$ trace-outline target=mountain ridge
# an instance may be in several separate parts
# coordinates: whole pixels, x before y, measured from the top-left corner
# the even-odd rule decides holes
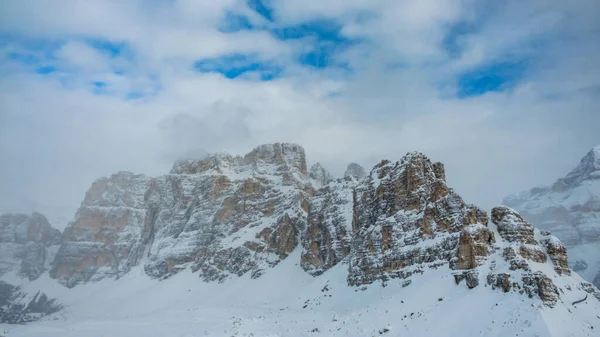
[[[329,178],[324,170],[307,170],[305,150],[297,144],[263,144],[243,156],[218,155],[175,163],[170,173],[154,178],[122,171],[94,181],[74,219],[66,229],[50,272],[22,286],[23,291],[36,289],[37,285],[52,298],[65,301],[66,313],[72,316],[68,306],[92,313],[93,309],[80,307],[70,294],[87,294],[95,285],[122,284],[122,278],[166,289],[172,281],[195,275],[206,289],[240,283],[252,287],[261,287],[262,282],[290,282],[303,289],[313,282],[326,279],[347,291],[378,293],[389,287],[402,294],[405,287],[415,287],[414,280],[445,289],[439,298],[452,297],[463,289],[496,301],[501,293],[512,302],[526,301],[532,305],[526,315],[572,311],[566,317],[577,322],[578,336],[589,336],[591,319],[570,303],[580,299],[579,294],[590,295],[580,306],[599,312],[600,291],[571,272],[567,263],[567,251],[562,243],[549,233],[537,230],[514,210],[504,206],[493,207],[490,214],[474,205],[466,203],[446,182],[444,166],[419,152],[410,152],[398,161],[383,160],[363,176],[359,166],[351,164],[345,178]],[[542,331],[553,324],[545,322],[529,331]],[[285,272],[296,274],[299,281],[286,278]],[[247,298],[252,295],[239,293],[232,298]],[[312,184],[316,180],[325,185],[317,188]],[[328,299],[326,284],[321,292]],[[56,281],[67,288],[55,288]],[[467,331],[457,326],[457,333]],[[399,308],[389,307],[392,313]]]

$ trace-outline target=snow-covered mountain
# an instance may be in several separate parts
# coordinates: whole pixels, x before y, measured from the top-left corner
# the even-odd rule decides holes
[[[583,157],[578,166],[565,176],[550,186],[537,187],[505,198],[503,203],[512,207],[520,212],[526,220],[530,221],[541,229],[548,230],[558,237],[567,247],[569,251],[569,261],[573,269],[585,279],[600,287],[600,146],[596,146]]]
[[[62,310],[25,326],[0,325],[5,336],[301,336],[448,335],[595,336],[594,326],[600,324],[600,291],[569,269],[565,247],[555,236],[539,231],[509,207],[497,206],[490,213],[466,202],[446,184],[444,166],[419,153],[409,153],[399,161],[382,161],[369,172],[352,163],[344,177],[335,179],[319,164],[308,170],[303,148],[293,144],[269,144],[260,146],[244,156],[212,155],[200,160],[177,162],[169,174],[152,178],[123,171],[93,183],[73,220],[66,229],[50,271],[30,281],[13,268],[1,277],[11,288],[11,300],[0,304],[0,319],[4,320],[39,292]]]

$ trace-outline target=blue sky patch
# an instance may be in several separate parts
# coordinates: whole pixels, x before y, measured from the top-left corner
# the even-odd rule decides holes
[[[331,41],[341,43],[347,43],[349,40],[341,34],[341,25],[333,20],[314,20],[296,25],[279,28],[274,30],[274,34],[280,39],[283,40],[296,39],[310,37],[314,38],[320,41]]]
[[[527,66],[525,61],[507,62],[496,63],[474,69],[459,75],[457,83],[457,95],[460,99],[472,96],[478,96],[490,91],[495,92],[508,90],[515,86],[518,82],[525,74]]]
[[[53,66],[42,66],[37,68],[36,68],[35,72],[41,75],[45,75],[53,73],[57,71],[57,68]]]
[[[228,33],[235,32],[243,30],[251,30],[255,28],[251,23],[248,17],[240,14],[229,11],[226,13],[220,28],[219,30],[224,33]]]
[[[454,59],[460,57],[464,48],[464,40],[468,35],[476,32],[476,26],[472,23],[462,21],[451,25],[450,25],[442,41],[442,46],[447,53],[449,57]]]
[[[350,39],[344,36],[341,32],[342,26],[334,20],[315,20],[309,22],[277,29],[273,31],[276,37],[282,40],[302,39],[309,44],[309,48],[299,55],[298,60],[302,65],[318,68],[325,68],[331,66],[336,67],[349,68],[347,64],[341,64],[335,59],[338,54],[360,41]]]
[[[269,1],[261,0],[248,0],[248,6],[262,16],[269,21],[274,21],[273,14],[273,10],[264,3]]]
[[[119,56],[127,50],[127,44],[124,42],[114,42],[106,40],[98,39],[86,39],[85,42],[97,50],[106,55],[112,58]]]
[[[239,54],[234,54],[217,58],[209,58],[198,61],[194,63],[194,67],[197,71],[206,73],[213,72],[220,73],[224,76],[231,79],[235,78],[243,74],[250,72],[258,73],[261,80],[266,81],[271,80],[279,76],[282,72],[282,68],[270,62],[262,62],[251,56]]]

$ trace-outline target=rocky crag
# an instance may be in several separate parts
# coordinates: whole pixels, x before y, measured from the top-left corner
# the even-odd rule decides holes
[[[48,269],[61,242],[61,234],[59,230],[52,228],[49,222],[42,214],[34,213],[29,215],[9,213],[0,216],[0,277],[16,276],[31,281],[38,279]],[[49,299],[45,294],[38,292],[31,296],[16,286],[0,280],[0,323],[24,323],[36,320],[42,317],[53,313],[61,309],[61,305],[54,299]]]
[[[75,217],[64,232],[50,275],[67,287],[107,278],[119,278],[138,265],[152,278],[166,279],[184,269],[189,269],[205,281],[221,282],[233,277],[245,275],[257,278],[299,249],[300,267],[315,277],[340,264],[347,269],[347,285],[364,287],[374,283],[400,282],[404,286],[410,286],[412,274],[425,274],[432,269],[446,269],[458,286],[464,283],[468,288],[485,287],[536,298],[549,307],[561,302],[561,294],[570,291],[580,291],[590,294],[590,298],[600,299],[598,289],[570,274],[566,248],[556,237],[536,229],[511,208],[499,206],[491,210],[491,214],[463,200],[446,182],[444,166],[417,152],[409,153],[398,161],[381,161],[368,173],[357,164],[350,164],[343,178],[335,179],[319,164],[308,170],[303,148],[293,144],[270,144],[260,146],[244,156],[214,155],[198,160],[177,162],[169,174],[153,178],[122,171],[93,183]]]
[[[588,152],[581,160],[578,166],[565,176],[550,186],[537,187],[505,198],[503,202],[518,211],[524,218],[543,230],[549,231],[563,242],[569,251],[569,261],[573,269],[589,281],[600,287],[600,145]]]

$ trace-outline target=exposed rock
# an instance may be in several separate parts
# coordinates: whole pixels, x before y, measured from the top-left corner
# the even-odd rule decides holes
[[[43,317],[57,312],[62,309],[62,305],[58,303],[55,299],[49,299],[45,294],[38,292],[32,297],[23,292],[20,287],[16,286],[0,281],[0,323],[17,324],[21,324],[35,321]]]
[[[353,240],[351,249],[348,282],[351,285],[367,284],[379,279],[404,278],[409,276],[422,265],[439,265],[439,263],[452,263],[453,268],[467,267],[472,268],[477,264],[478,257],[486,254],[485,244],[493,241],[493,237],[485,227],[487,220],[485,212],[465,203],[453,190],[446,187],[441,165],[435,165],[421,153],[410,153],[398,162],[381,161],[356,188],[353,221]],[[463,229],[463,244],[459,254],[459,238]]]
[[[509,242],[518,242],[530,244],[536,244],[534,237],[534,227],[525,221],[523,219],[517,212],[505,206],[497,206],[492,209],[491,216],[492,221],[498,228],[499,235]]]
[[[486,227],[482,225],[476,226],[474,225],[463,228],[460,233],[458,251],[458,269],[471,269],[478,266],[482,258],[484,258],[489,254],[489,245],[495,242],[494,234]]]
[[[557,180],[553,185],[538,187],[505,198],[503,203],[519,211],[524,218],[543,230],[549,230],[564,243],[569,252],[569,264],[585,279],[600,287],[600,264],[600,210],[600,145],[587,152],[576,167],[564,177]]]
[[[520,255],[526,259],[539,263],[545,263],[547,260],[547,256],[542,247],[535,245],[528,245],[522,244],[520,248]]]
[[[460,284],[463,279],[466,280],[466,284],[469,289],[473,289],[479,285],[479,275],[477,271],[466,271],[458,274],[454,274],[455,281],[457,285]]]
[[[494,288],[500,287],[506,292],[513,290],[527,295],[531,298],[539,297],[546,306],[554,307],[560,297],[558,288],[546,272],[547,268],[546,264],[551,263],[556,273],[553,277],[566,276],[571,274],[566,261],[566,250],[560,241],[548,232],[541,233],[523,220],[518,213],[506,207],[501,206],[492,209],[492,221],[498,225],[498,230],[501,236],[505,240],[502,244],[502,257],[509,264],[501,267],[493,264],[492,271],[487,277],[488,283]],[[540,236],[539,244],[533,237]],[[520,270],[519,274],[512,273]]]
[[[563,244],[555,237],[550,235],[546,235],[541,241],[545,248],[554,266],[555,271],[560,275],[571,275],[567,259],[567,250]]]
[[[339,179],[314,193],[310,209],[307,228],[303,242],[304,249],[302,254],[301,263],[302,268],[313,275],[318,275],[337,264],[349,254],[352,235],[353,190],[356,184],[354,180]]]
[[[588,293],[592,295],[599,301],[600,301],[600,290],[590,283],[581,283],[581,289]]]
[[[75,221],[69,224],[63,235],[63,243],[57,254],[50,274],[54,278],[58,278],[66,285],[70,287],[82,282],[99,279],[108,276],[120,276],[128,272],[132,266],[136,265],[140,259],[144,249],[144,242],[148,233],[145,230],[145,219],[146,213],[144,197],[146,191],[150,186],[151,179],[143,175],[137,175],[127,172],[120,172],[108,178],[103,178],[94,182],[85,197],[76,215]]]
[[[492,289],[501,288],[505,293],[510,291],[512,287],[511,281],[510,277],[511,275],[507,273],[502,273],[498,274],[488,274],[487,279],[487,283],[492,286]]]
[[[223,280],[229,275],[242,275],[249,271],[256,277],[266,268],[275,265],[290,254],[300,241],[300,233],[306,229],[307,215],[310,204],[309,199],[313,192],[307,173],[304,150],[296,144],[267,144],[258,147],[243,157],[219,154],[192,161],[178,161],[169,174],[154,178],[123,172],[96,181],[88,192],[74,221],[65,231],[64,242],[57,256],[51,275],[68,286],[92,280],[123,275],[140,262],[143,254],[147,251],[147,262],[143,268],[151,277],[164,278],[188,267],[198,272],[204,280]]]
[[[40,243],[47,247],[51,245],[56,245],[61,243],[61,234],[59,230],[52,227],[44,215],[35,212],[30,215],[16,213],[0,214],[0,243],[13,242],[23,244],[30,242]]]
[[[522,279],[525,292],[530,298],[538,295],[547,306],[554,307],[558,301],[559,295],[558,288],[554,284],[550,278],[546,275],[540,272],[535,272],[535,273],[523,275]]]
[[[309,176],[313,185],[315,189],[319,189],[334,180],[332,175],[318,162],[311,167],[309,172]]]
[[[0,275],[15,269],[19,276],[25,277],[31,280],[37,279],[47,268],[47,264],[51,262],[48,258],[49,252],[51,246],[60,244],[61,240],[61,234],[59,230],[52,228],[46,217],[39,213],[32,213],[31,215],[21,214],[4,214],[0,216]]]
[[[356,163],[352,163],[348,164],[347,168],[344,174],[344,177],[351,178],[353,178],[357,180],[360,180],[366,176],[366,172],[364,168],[360,165]]]

